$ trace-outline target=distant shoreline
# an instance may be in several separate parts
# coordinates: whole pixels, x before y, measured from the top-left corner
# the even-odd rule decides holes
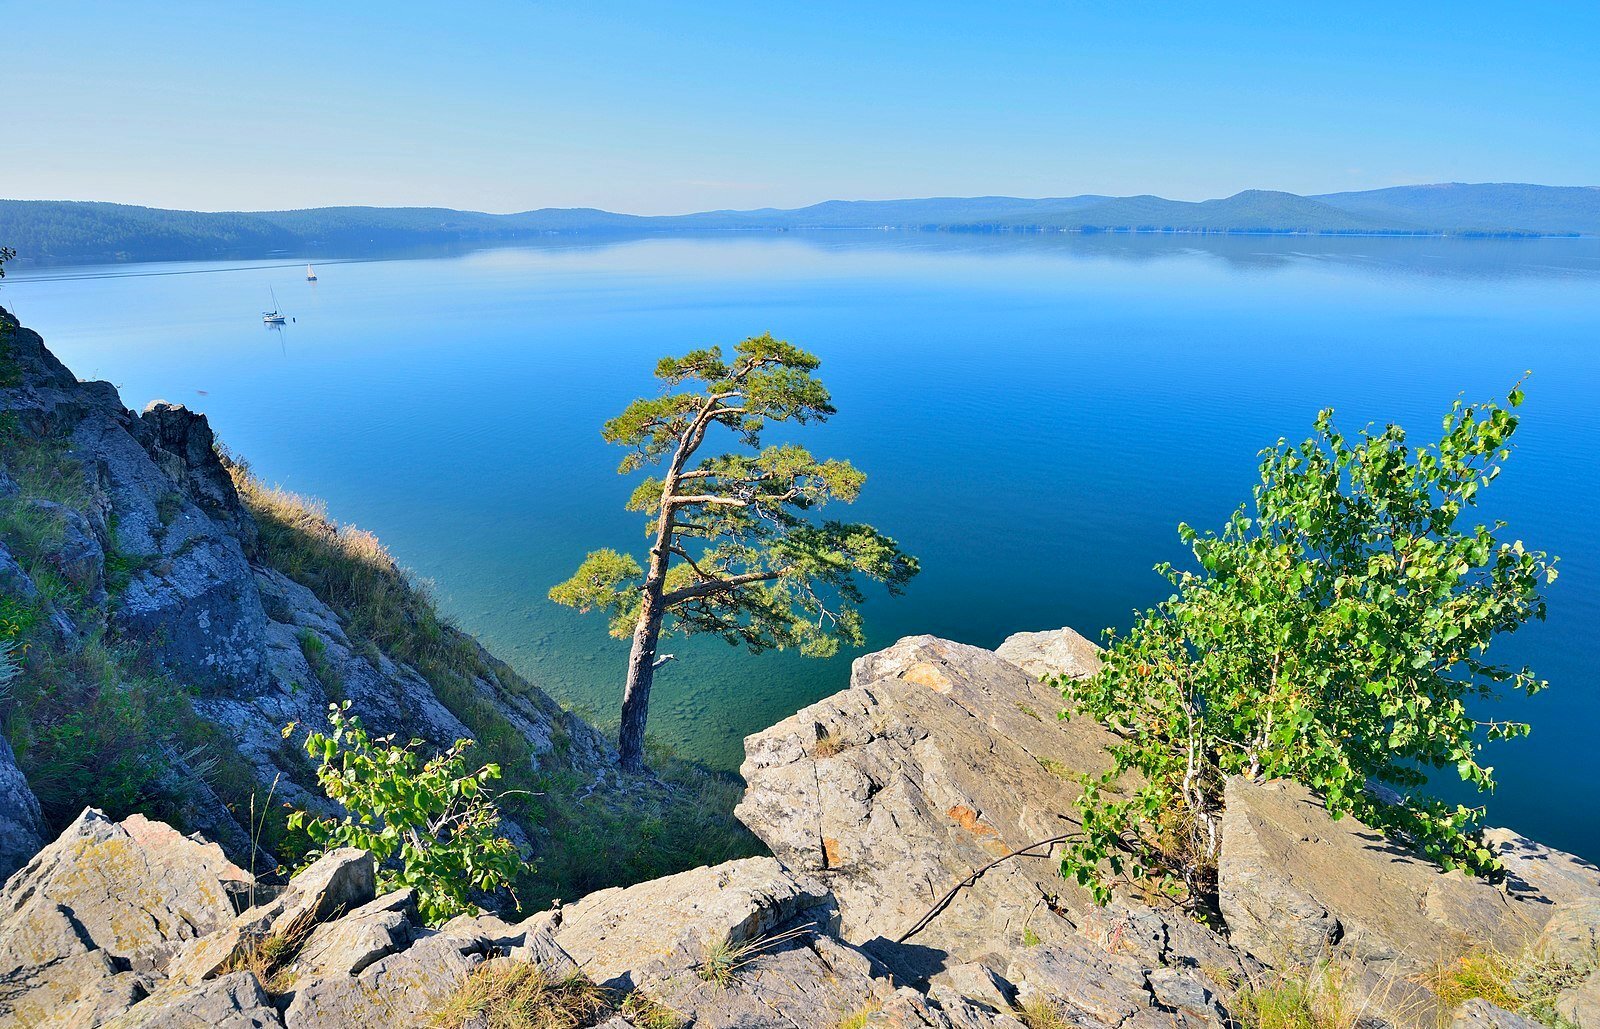
[[[192,212],[96,202],[0,200],[0,243],[17,250],[18,266],[41,264],[211,260],[293,253],[314,258],[351,252],[515,243],[541,240],[846,231],[941,232],[959,234],[1521,239],[1582,238],[1600,235],[1600,188],[1503,183],[1412,186],[1313,196],[1251,189],[1223,199],[1189,202],[1150,196],[1115,197],[1095,195],[1037,199],[993,196],[872,201],[830,201],[798,209],[721,210],[679,215],[631,215],[584,208],[548,208],[505,215],[440,208],[337,207],[265,212]]]

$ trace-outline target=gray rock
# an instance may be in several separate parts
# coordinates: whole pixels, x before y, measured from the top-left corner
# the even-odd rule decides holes
[[[1484,831],[1485,844],[1504,866],[1507,874],[1507,889],[1513,896],[1541,903],[1559,904],[1583,901],[1600,901],[1600,866],[1570,854],[1550,848],[1503,828],[1491,828]]]
[[[186,838],[167,826],[136,815],[116,824],[91,808],[0,888],[0,1024],[11,1018],[24,1024],[106,1018],[136,1001],[180,946],[225,924],[233,913],[232,896],[247,886],[250,876],[227,860],[217,846]]]
[[[152,640],[169,666],[184,676],[212,688],[259,687],[267,667],[265,639],[266,617],[247,561],[237,541],[227,537],[196,537],[181,552],[159,558],[158,563],[134,576],[116,603],[115,617],[119,629],[135,638]]]
[[[253,549],[256,539],[256,527],[240,501],[231,476],[217,454],[215,437],[204,415],[164,401],[154,401],[146,407],[132,430],[155,462],[177,486],[183,495],[208,515],[226,523],[243,542],[247,551]]]
[[[1576,968],[1589,968],[1600,964],[1600,900],[1574,902],[1556,905],[1535,946],[1538,952],[1554,961]]]
[[[1061,945],[1043,945],[1021,949],[1011,957],[1004,977],[1015,986],[1019,1004],[1047,1004],[1070,1009],[1081,1017],[1108,1026],[1123,1025],[1151,1004],[1143,964],[1131,955],[1101,950],[1083,938],[1074,938]]]
[[[39,804],[23,774],[16,764],[14,754],[4,737],[0,735],[0,883],[4,883],[11,875],[43,847],[45,830]]]
[[[1219,880],[1220,905],[1234,944],[1269,965],[1293,964],[1308,967],[1332,954],[1419,973],[1479,942],[1510,953],[1517,952],[1552,913],[1549,902],[1519,900],[1481,880],[1441,869],[1411,854],[1353,818],[1332,820],[1318,799],[1298,785],[1281,782],[1257,784],[1236,777],[1226,784]]]
[[[103,950],[78,952],[55,963],[46,970],[32,969],[0,975],[0,1024],[34,1027],[70,1027],[97,1026],[128,1009],[148,995],[150,983],[147,978],[131,971],[119,972],[117,965]]]
[[[1472,998],[1462,1004],[1456,1011],[1451,1023],[1452,1029],[1538,1029],[1539,1023],[1495,1005],[1480,998]]]
[[[347,1029],[352,1026],[427,1027],[441,1006],[457,993],[473,970],[488,956],[480,943],[440,933],[424,933],[407,949],[380,959],[357,976],[333,976],[297,988],[283,1015],[286,1029]]]
[[[270,1029],[282,1029],[283,1022],[253,974],[242,970],[192,987],[162,990],[105,1024],[105,1029]]]
[[[884,970],[859,951],[820,933],[808,932],[803,936],[753,954],[735,970],[727,984],[706,981],[692,968],[661,969],[646,975],[645,991],[699,1029],[833,1029],[846,1018],[878,1008],[893,993],[893,985]]]
[[[275,936],[289,940],[305,940],[319,923],[330,921],[371,901],[375,894],[375,862],[368,852],[353,848],[341,848],[328,852],[292,879],[287,888],[269,901],[243,911],[221,930],[190,943],[172,962],[167,974],[175,981],[192,985],[215,977],[260,940]]]
[[[552,936],[593,981],[624,988],[639,985],[642,976],[660,962],[669,962],[675,971],[691,968],[703,955],[706,949],[724,941],[736,945],[759,939],[803,913],[831,905],[831,896],[813,877],[790,875],[771,858],[751,858],[700,868],[629,887],[601,890],[563,908],[563,918]]]
[[[0,590],[24,601],[34,601],[39,595],[37,587],[31,578],[15,559],[3,541],[0,541]]]
[[[177,945],[225,926],[233,916],[232,896],[248,887],[251,876],[227,860],[219,847],[182,836],[170,827],[135,815],[117,824],[91,808],[11,878],[0,892],[0,976],[48,965],[84,951],[99,950],[137,970],[164,967]]]
[[[1105,768],[1111,735],[1089,721],[1059,721],[1060,695],[992,652],[923,635],[855,661],[850,687],[745,740],[747,793],[735,812],[788,867],[815,874],[838,899],[843,939],[859,945],[896,938],[910,929],[946,890],[1000,856],[1075,829],[1076,774]],[[1053,848],[997,865],[964,890],[909,942],[915,949],[873,951],[910,979],[926,978],[946,962],[972,960],[1022,944],[1025,928],[1046,943],[1066,938],[1073,926],[1059,913],[1092,907],[1087,895],[1061,881]]]
[[[552,932],[546,928],[526,934],[523,942],[511,948],[508,955],[511,959],[535,964],[547,976],[554,979],[560,979],[579,974],[581,970],[574,959],[556,941]]]
[[[373,963],[406,947],[411,941],[418,925],[415,906],[416,892],[408,888],[389,893],[353,910],[348,914],[317,926],[301,946],[284,977],[286,982],[293,983],[321,978],[358,975]]]
[[[1086,678],[1098,672],[1101,666],[1100,648],[1068,626],[1056,630],[1017,633],[1007,638],[994,652],[1016,665],[1033,678],[1040,679],[1064,676],[1074,679]]]
[[[1592,973],[1585,981],[1559,995],[1555,1004],[1557,1013],[1581,1029],[1590,1029],[1600,1025],[1600,973]]]

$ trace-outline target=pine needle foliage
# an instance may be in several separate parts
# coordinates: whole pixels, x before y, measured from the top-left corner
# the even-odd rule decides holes
[[[626,506],[645,515],[651,543],[644,562],[610,547],[591,552],[569,579],[550,590],[551,600],[584,612],[601,611],[608,617],[613,637],[633,640],[625,692],[620,747],[625,766],[641,766],[644,727],[658,644],[663,634],[712,634],[755,652],[790,648],[822,658],[864,642],[860,612],[863,580],[878,582],[897,595],[918,571],[918,563],[873,526],[810,517],[829,502],[854,502],[866,476],[845,460],[819,459],[794,442],[762,446],[763,433],[771,424],[822,422],[835,413],[829,392],[814,375],[818,358],[768,334],[737,343],[730,360],[718,346],[660,360],[656,369],[662,395],[637,399],[602,428],[603,438],[628,450],[618,469],[621,474],[657,469],[639,483]],[[714,435],[731,438],[735,449],[708,454]]]

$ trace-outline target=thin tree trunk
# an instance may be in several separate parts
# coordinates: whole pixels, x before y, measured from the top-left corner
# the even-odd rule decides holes
[[[635,772],[644,771],[644,745],[650,693],[653,683],[658,643],[666,609],[663,602],[664,588],[674,538],[672,497],[676,494],[685,463],[700,446],[710,414],[717,408],[714,397],[703,408],[681,438],[664,476],[657,525],[644,584],[640,613],[634,634],[623,698],[618,743],[620,762],[624,770]]]
[[[649,702],[655,668],[655,658],[661,626],[660,588],[658,583],[652,594],[648,586],[639,621],[634,634],[622,704],[619,738],[619,752],[622,766],[626,771],[638,772],[644,770],[643,752]]]

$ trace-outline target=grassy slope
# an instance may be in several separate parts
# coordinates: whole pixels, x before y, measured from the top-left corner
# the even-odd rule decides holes
[[[503,808],[539,837],[535,864],[516,885],[524,907],[539,908],[555,897],[574,899],[599,888],[630,883],[761,852],[760,843],[731,816],[743,786],[736,778],[712,772],[657,750],[651,763],[658,777],[632,779],[585,794],[593,781],[561,762],[562,746],[538,768],[526,741],[472,685],[475,678],[497,678],[510,690],[522,692],[533,688],[442,617],[432,601],[371,534],[332,522],[319,504],[264,486],[237,462],[229,462],[238,490],[261,530],[260,560],[307,586],[346,619],[350,637],[418,670],[430,683],[439,699],[474,732],[484,760],[498,761],[505,774]]]

